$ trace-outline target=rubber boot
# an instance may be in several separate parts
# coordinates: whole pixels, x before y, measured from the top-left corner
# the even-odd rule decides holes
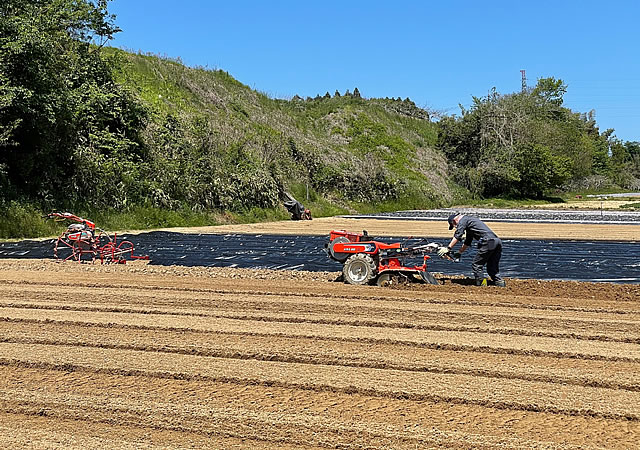
[[[487,280],[483,278],[476,278],[475,281],[475,285],[478,286],[487,286]]]
[[[494,281],[494,285],[498,287],[506,287],[506,284],[504,280],[503,279],[499,279]]]

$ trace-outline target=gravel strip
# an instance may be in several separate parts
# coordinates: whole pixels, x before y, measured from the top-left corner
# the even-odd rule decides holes
[[[640,212],[631,211],[587,210],[557,210],[499,209],[477,208],[447,208],[449,209],[412,210],[361,215],[348,215],[340,217],[356,219],[366,218],[416,220],[444,220],[451,214],[455,212],[476,216],[483,220],[505,222],[559,223],[570,223],[617,224],[629,224],[640,225]]]

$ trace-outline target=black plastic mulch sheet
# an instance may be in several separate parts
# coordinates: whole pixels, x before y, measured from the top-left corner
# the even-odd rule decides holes
[[[328,237],[308,236],[187,234],[167,232],[150,232],[137,235],[119,236],[119,240],[128,239],[134,243],[136,255],[150,255],[151,264],[168,265],[255,268],[318,271],[340,271],[342,265],[328,258],[324,250]],[[547,279],[627,283],[640,283],[640,245],[618,242],[609,242],[525,240],[504,240],[503,245],[503,254],[501,262],[501,273],[504,277],[527,279]],[[27,241],[0,244],[0,258],[53,258],[53,240],[43,241]],[[442,260],[435,255],[429,262],[430,271],[451,275],[461,275],[472,276],[471,261],[475,250],[469,249],[459,263]],[[377,238],[385,242],[401,242],[403,238]],[[448,244],[448,239],[434,238],[426,240]],[[422,264],[420,258],[406,262]]]

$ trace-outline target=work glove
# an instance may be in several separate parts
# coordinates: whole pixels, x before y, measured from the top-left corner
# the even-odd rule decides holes
[[[448,255],[451,251],[448,247],[441,247],[438,251],[437,253],[439,257],[443,258]]]

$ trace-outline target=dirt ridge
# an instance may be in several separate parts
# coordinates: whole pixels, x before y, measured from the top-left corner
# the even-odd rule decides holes
[[[33,338],[14,338],[0,337],[0,343],[19,344],[58,345],[105,349],[142,351],[147,352],[164,353],[244,360],[269,361],[315,365],[324,365],[376,369],[387,369],[411,372],[426,372],[446,374],[472,375],[498,379],[502,378],[509,379],[573,385],[577,386],[627,390],[628,391],[640,392],[640,383],[634,384],[604,380],[589,380],[567,377],[524,374],[506,373],[495,370],[482,369],[444,368],[429,366],[398,364],[383,361],[377,362],[351,361],[325,354],[321,358],[287,353],[261,352],[243,352],[231,350],[203,350],[180,348],[168,348],[157,345],[139,345],[106,343],[74,342]],[[5,361],[0,364],[13,365]]]

